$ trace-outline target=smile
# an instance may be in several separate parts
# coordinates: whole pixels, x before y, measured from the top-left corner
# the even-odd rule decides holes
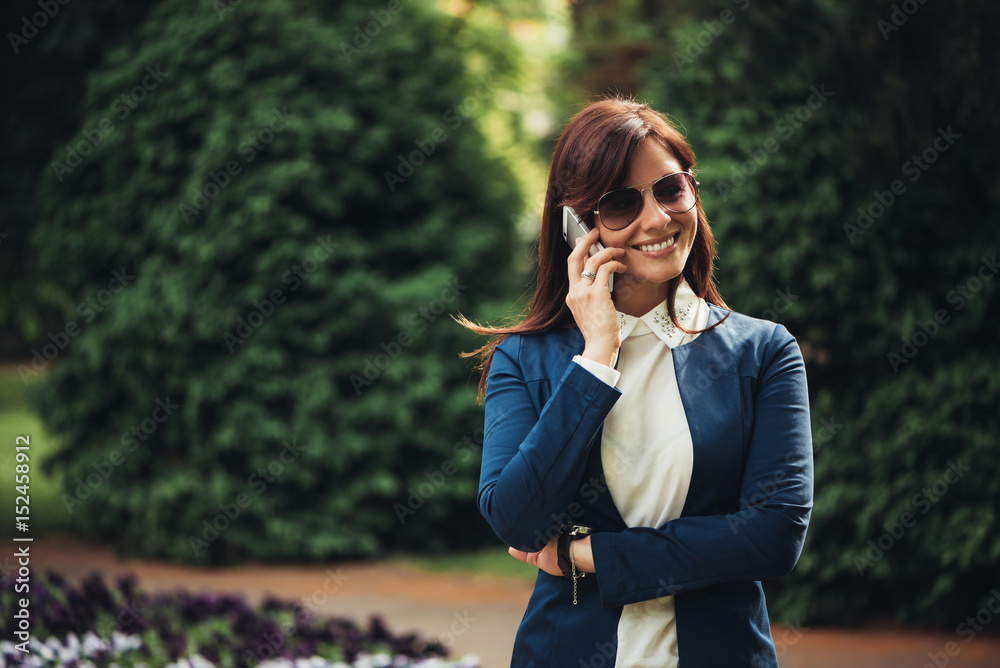
[[[680,232],[666,240],[658,243],[650,244],[633,245],[634,248],[644,252],[657,252],[673,246],[675,244]]]

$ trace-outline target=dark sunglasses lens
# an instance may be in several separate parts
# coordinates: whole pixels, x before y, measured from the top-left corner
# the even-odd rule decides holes
[[[688,174],[674,174],[659,180],[653,186],[653,195],[660,204],[671,211],[680,213],[688,211],[695,205],[696,197],[692,180]]]
[[[629,225],[636,216],[641,206],[641,194],[636,190],[631,188],[610,192],[602,197],[598,207],[603,224],[611,229],[620,229]]]

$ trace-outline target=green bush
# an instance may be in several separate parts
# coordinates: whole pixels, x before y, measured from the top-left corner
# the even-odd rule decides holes
[[[979,609],[995,584],[1000,547],[1000,483],[992,472],[1000,466],[996,329],[996,232],[1000,195],[985,175],[992,173],[1000,104],[995,88],[981,85],[1000,61],[1000,47],[977,28],[997,21],[996,7],[912,5],[917,13],[894,16],[897,4],[771,2],[766,8],[742,2],[676,3],[644,20],[648,30],[663,37],[647,42],[652,54],[642,67],[643,98],[682,122],[698,155],[705,208],[717,231],[721,292],[735,309],[785,323],[799,339],[807,362],[815,426],[816,470],[815,507],[802,560],[790,576],[767,585],[777,614],[792,621],[841,623],[887,614],[909,623],[954,625]]]
[[[201,3],[167,0],[156,7],[132,48],[118,49],[89,80],[86,119],[77,138],[54,155],[44,185],[44,216],[35,238],[41,268],[61,280],[78,307],[69,318],[55,362],[36,357],[34,367],[54,366],[34,405],[64,445],[52,462],[65,478],[64,502],[81,531],[107,540],[128,553],[211,563],[235,558],[312,559],[375,554],[388,548],[433,549],[479,543],[489,534],[475,511],[481,420],[468,367],[455,354],[474,342],[446,316],[459,310],[476,319],[511,297],[500,293],[515,246],[513,222],[522,202],[509,169],[488,148],[475,119],[493,107],[490,63],[473,60],[475,37],[461,21],[408,3],[376,10],[326,6],[321,14],[299,2]]]

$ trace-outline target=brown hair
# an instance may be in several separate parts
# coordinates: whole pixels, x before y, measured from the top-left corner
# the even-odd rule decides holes
[[[493,337],[489,342],[472,352],[462,353],[461,357],[478,357],[481,374],[478,389],[479,401],[484,398],[491,361],[496,347],[509,335],[535,333],[549,329],[575,327],[575,321],[566,301],[569,281],[566,268],[570,248],[562,237],[560,213],[563,206],[572,206],[589,226],[595,225],[593,212],[600,197],[608,191],[623,187],[631,160],[640,145],[649,138],[658,141],[674,156],[684,171],[693,171],[696,161],[693,151],[680,133],[665,117],[648,106],[627,98],[611,97],[591,103],[572,118],[558,140],[550,169],[538,245],[539,253],[534,296],[520,322],[508,327],[480,326],[460,315],[455,320],[476,333]],[[710,303],[728,309],[717,288],[713,275],[716,244],[699,195],[697,201],[698,226],[693,246],[682,273],[695,293]],[[674,302],[679,276],[670,280],[667,291],[668,312],[677,329],[688,332],[707,330],[687,330],[678,323],[674,311]]]

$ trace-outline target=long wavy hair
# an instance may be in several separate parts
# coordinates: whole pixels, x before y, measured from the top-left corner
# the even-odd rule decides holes
[[[611,97],[592,102],[572,118],[558,140],[550,169],[538,244],[539,252],[534,296],[517,323],[504,327],[478,325],[460,315],[454,319],[471,331],[491,337],[490,341],[472,352],[461,353],[461,357],[478,357],[476,369],[481,372],[478,388],[479,401],[483,399],[492,358],[497,345],[510,335],[536,333],[553,328],[569,328],[577,326],[566,301],[569,285],[567,263],[570,248],[562,237],[561,207],[571,206],[589,226],[596,225],[594,213],[599,199],[606,192],[623,187],[631,161],[643,141],[659,141],[680,164],[682,170],[694,172],[696,161],[694,152],[677,129],[662,115],[646,105],[627,98]],[[709,303],[728,309],[719,292],[714,277],[715,240],[698,194],[696,206],[698,225],[693,245],[682,274],[694,292]],[[686,329],[677,321],[674,309],[676,288],[681,279],[680,275],[669,282],[667,292],[668,312],[676,328],[689,333],[707,331]]]

